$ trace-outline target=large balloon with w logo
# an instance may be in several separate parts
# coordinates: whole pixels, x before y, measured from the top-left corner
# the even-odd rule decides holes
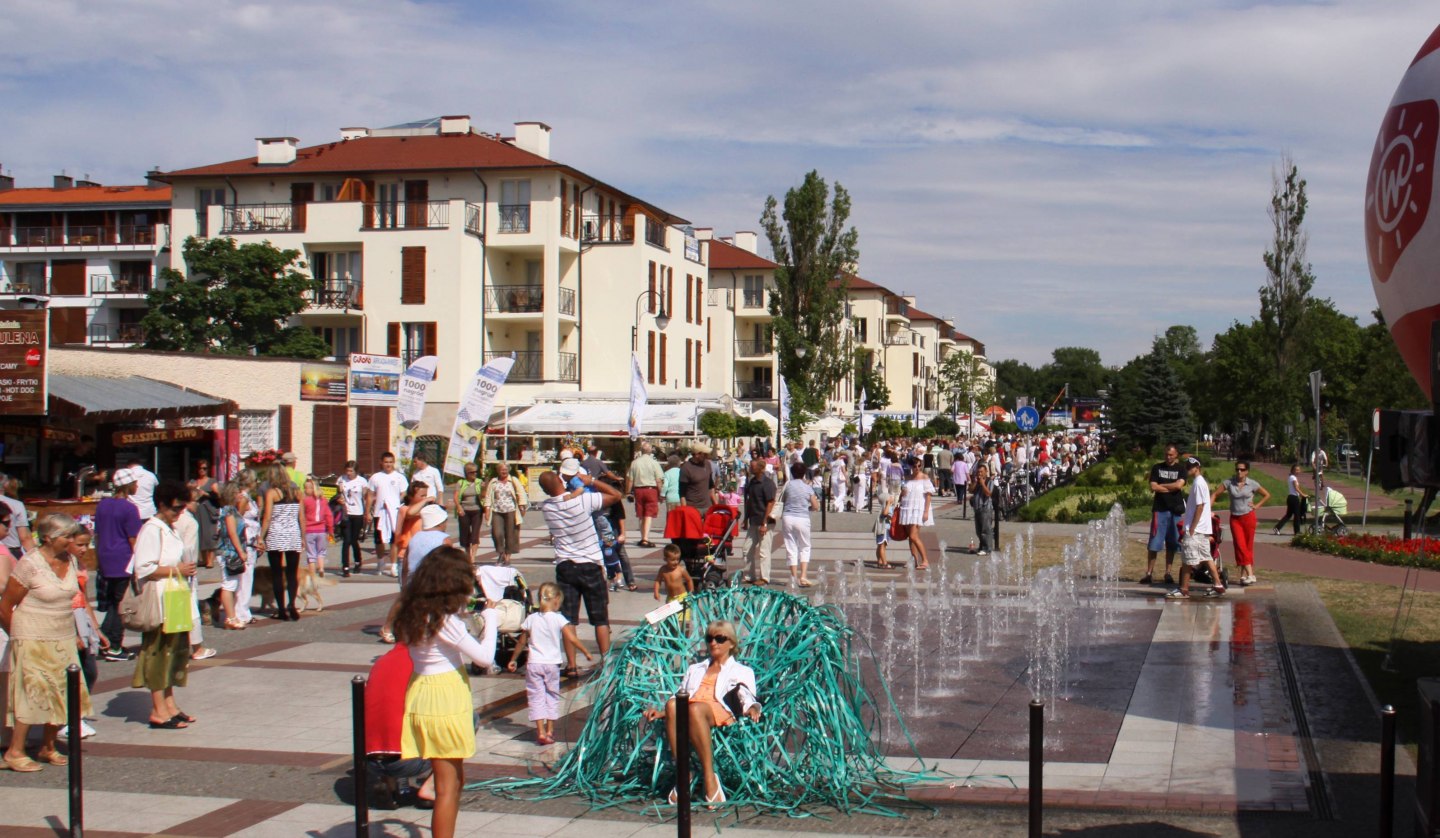
[[[1440,208],[1433,208],[1437,143],[1440,134],[1440,31],[1438,27],[1423,45],[1403,77],[1382,122],[1373,153],[1366,188],[1364,226],[1369,264],[1375,295],[1398,348],[1414,378],[1431,398],[1430,355],[1431,323],[1440,318]]]

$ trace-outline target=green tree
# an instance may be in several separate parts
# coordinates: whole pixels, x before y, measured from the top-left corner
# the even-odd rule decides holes
[[[854,352],[854,387],[857,394],[865,393],[865,410],[884,410],[890,403],[890,394],[883,375],[876,364],[873,351],[857,348]]]
[[[790,391],[792,416],[818,416],[836,384],[851,370],[852,356],[844,350],[846,278],[858,265],[857,231],[847,225],[851,210],[850,194],[837,182],[833,194],[816,170],[807,174],[800,186],[787,191],[779,216],[775,196],[768,197],[760,220],[779,266],[775,271],[776,290],[770,304],[780,369]]]
[[[1068,384],[1070,396],[1094,396],[1104,387],[1107,373],[1097,350],[1081,347],[1061,347],[1052,350],[1052,361],[1035,371],[1043,406],[1047,406]]]
[[[1185,392],[1189,395],[1193,414],[1197,420],[1198,427],[1207,428],[1215,424],[1216,412],[1206,392],[1205,355],[1194,327],[1186,325],[1174,325],[1155,338],[1151,350],[1163,357],[1175,371]]]
[[[731,439],[737,435],[737,417],[733,414],[724,411],[712,410],[701,414],[697,421],[697,426],[702,433],[713,439]]]
[[[971,353],[961,351],[949,354],[941,363],[938,373],[940,393],[948,410],[953,413],[969,413],[973,402],[976,412],[982,410],[994,402],[995,398],[993,383],[986,371],[982,362]]]
[[[1028,364],[1014,359],[1004,359],[995,364],[995,386],[996,402],[1012,408],[1016,405],[1016,399],[1023,396],[1038,401],[1040,392],[1043,388],[1038,379],[1037,371]]]
[[[1395,345],[1381,312],[1377,309],[1373,311],[1374,322],[1361,329],[1359,355],[1362,374],[1358,378],[1349,404],[1341,407],[1342,417],[1353,441],[1366,440],[1371,432],[1372,410],[1377,409],[1421,409],[1429,407],[1430,403],[1406,366]]]
[[[280,250],[268,242],[239,245],[231,238],[198,239],[190,236],[182,246],[189,277],[171,268],[161,271],[162,284],[147,295],[148,310],[141,323],[146,338],[145,347],[151,349],[316,358],[329,354],[329,345],[304,327],[287,325],[289,320],[307,307],[307,294],[316,287],[316,281],[297,269],[305,267],[298,250]]]
[[[1148,451],[1163,443],[1187,446],[1194,441],[1195,435],[1188,394],[1182,389],[1178,374],[1162,354],[1154,351],[1136,358],[1112,375],[1110,383],[1110,418],[1117,434],[1125,443]]]
[[[1260,334],[1266,361],[1265,375],[1257,382],[1270,399],[1272,417],[1294,416],[1299,405],[1298,378],[1303,378],[1296,342],[1306,314],[1314,277],[1307,259],[1308,234],[1302,229],[1308,206],[1305,180],[1299,176],[1297,165],[1285,154],[1272,180],[1272,194],[1268,215],[1272,223],[1273,239],[1263,258],[1268,275],[1260,290]],[[1255,433],[1256,440],[1264,442],[1266,414],[1260,414]]]

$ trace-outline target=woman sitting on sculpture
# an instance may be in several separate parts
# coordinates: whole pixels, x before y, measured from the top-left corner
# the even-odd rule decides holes
[[[716,620],[707,625],[705,637],[710,656],[708,660],[693,664],[686,673],[682,688],[689,696],[689,722],[690,744],[695,750],[702,771],[706,802],[712,805],[725,802],[725,791],[713,767],[712,728],[727,726],[735,722],[738,715],[744,715],[757,722],[762,712],[756,696],[756,684],[753,670],[736,659],[739,649],[735,626],[729,621]],[[644,711],[644,719],[652,722],[664,716],[666,722],[667,738],[672,757],[678,761],[682,757],[677,746],[675,701],[672,697],[662,710],[652,708]],[[671,805],[677,804],[678,789],[672,789],[667,799]]]

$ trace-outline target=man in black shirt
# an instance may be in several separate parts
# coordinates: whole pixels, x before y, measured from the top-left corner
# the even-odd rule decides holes
[[[744,490],[744,502],[743,523],[746,528],[748,540],[746,555],[750,570],[750,580],[758,585],[767,583],[771,568],[771,543],[772,539],[770,527],[773,522],[773,508],[778,492],[774,479],[765,472],[765,464],[763,459],[756,457],[751,460],[749,474]]]
[[[708,461],[711,450],[709,446],[702,443],[695,443],[692,447],[692,457],[680,465],[679,486],[682,504],[694,507],[702,516],[716,502],[715,491],[716,482],[713,471]]]
[[[1152,503],[1152,518],[1147,549],[1147,570],[1140,584],[1153,584],[1153,574],[1158,552],[1163,545],[1166,552],[1164,584],[1174,585],[1171,568],[1180,545],[1180,532],[1185,510],[1184,478],[1185,472],[1180,462],[1177,447],[1171,444],[1166,449],[1164,461],[1153,466],[1150,472],[1149,485],[1154,495]]]

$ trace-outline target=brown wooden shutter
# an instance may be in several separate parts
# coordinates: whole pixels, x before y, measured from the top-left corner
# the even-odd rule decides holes
[[[647,369],[647,382],[651,384],[655,384],[656,362],[656,335],[654,331],[647,331],[647,356],[648,360]]]
[[[292,434],[293,418],[291,405],[280,405],[278,409],[278,428],[279,448],[283,451],[292,451]]]
[[[88,292],[85,273],[86,261],[82,260],[54,260],[51,264],[51,283],[50,294],[57,296],[86,296]]]
[[[78,307],[50,308],[50,345],[84,344],[87,342],[87,309]]]
[[[424,304],[426,296],[426,247],[402,247],[401,284],[401,304]]]
[[[400,324],[396,322],[391,322],[387,324],[386,333],[386,355],[397,357],[401,355],[400,332]]]
[[[424,328],[423,355],[438,355],[438,334],[437,323],[433,322],[424,324]]]
[[[674,289],[673,268],[665,268],[667,278],[666,282],[665,301],[666,301],[665,310],[673,317],[674,301]]]
[[[703,385],[703,378],[701,372],[703,355],[701,342],[697,340],[694,347],[695,364],[695,387],[699,390]]]
[[[562,200],[562,204],[560,218],[560,236],[569,236],[569,223],[571,206],[570,201],[570,193],[567,187],[567,182],[565,178],[560,178],[560,195]]]
[[[390,428],[390,408],[366,406],[357,408],[356,453],[357,461],[364,472],[378,470],[381,457],[388,449]]]
[[[313,183],[291,183],[291,198],[293,221],[293,229],[303,232],[306,228],[307,212],[307,205],[314,200],[315,191]]]
[[[694,293],[694,280],[693,275],[686,273],[686,300],[685,322],[689,323],[692,322]]]
[[[312,422],[312,473],[318,475],[337,474],[343,470],[345,462],[348,458],[348,431],[349,409],[342,405],[315,405]]]
[[[703,282],[702,277],[696,276],[696,299],[695,318],[694,322],[698,324],[704,322],[704,310],[705,310]]]
[[[424,228],[428,226],[428,180],[407,180],[404,184],[405,208],[405,227]]]
[[[692,386],[692,340],[687,338],[685,344],[685,349],[684,353],[685,361],[685,386],[688,387]],[[687,319],[689,313],[687,306]]]
[[[657,280],[656,263],[653,261],[649,261],[649,292],[647,299],[648,312],[652,314],[656,313],[657,299]]]
[[[659,335],[659,382],[663,387],[667,380],[667,336],[663,333]]]

